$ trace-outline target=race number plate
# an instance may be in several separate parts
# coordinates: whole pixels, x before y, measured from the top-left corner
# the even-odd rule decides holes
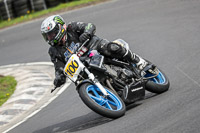
[[[65,66],[64,72],[65,74],[66,75],[73,81],[75,82],[77,79],[79,74],[83,69],[85,67],[79,59],[79,57],[75,54],[73,54],[69,59],[66,65]]]

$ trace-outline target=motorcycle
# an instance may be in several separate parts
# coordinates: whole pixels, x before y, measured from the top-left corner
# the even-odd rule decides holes
[[[67,62],[63,70],[64,74],[75,84],[80,97],[85,104],[92,110],[101,115],[105,117],[112,118],[117,118],[123,116],[125,113],[127,104],[133,103],[139,100],[144,99],[145,95],[145,90],[158,94],[162,93],[168,90],[170,83],[165,73],[155,65],[148,61],[148,65],[142,70],[137,69],[135,65],[130,62],[113,59],[105,57],[94,50],[87,49],[86,45],[89,40],[86,40],[82,45],[73,43],[68,48],[64,55],[65,55]],[[129,47],[128,43],[121,39],[117,39],[116,42],[121,45],[128,50]],[[56,88],[51,91],[53,92]]]

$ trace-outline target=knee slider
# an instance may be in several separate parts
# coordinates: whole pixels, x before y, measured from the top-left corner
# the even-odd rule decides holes
[[[118,43],[109,43],[108,46],[109,51],[111,51],[113,53],[120,53],[122,50],[122,46],[117,44]]]

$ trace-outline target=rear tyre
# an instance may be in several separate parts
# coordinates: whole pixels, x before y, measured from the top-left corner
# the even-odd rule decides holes
[[[124,115],[126,110],[126,107],[124,103],[119,96],[113,93],[112,91],[105,88],[109,95],[108,97],[104,97],[103,93],[102,93],[98,87],[89,83],[83,83],[85,84],[81,85],[78,91],[79,93],[79,95],[84,103],[91,109],[97,113],[103,116],[110,118],[116,118],[120,117]]]
[[[166,75],[162,70],[158,69],[159,74],[158,75],[158,76],[154,78],[149,80],[148,82],[147,80],[146,86],[146,90],[147,90],[154,93],[159,94],[165,92],[169,89],[170,83]],[[151,74],[147,74],[148,76],[146,77],[151,76],[152,76]]]

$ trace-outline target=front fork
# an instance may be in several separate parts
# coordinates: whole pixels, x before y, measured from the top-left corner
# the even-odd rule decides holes
[[[101,84],[94,76],[94,74],[89,72],[89,71],[85,66],[84,70],[87,74],[89,78],[101,91],[104,95],[106,98],[109,94],[108,93]]]

